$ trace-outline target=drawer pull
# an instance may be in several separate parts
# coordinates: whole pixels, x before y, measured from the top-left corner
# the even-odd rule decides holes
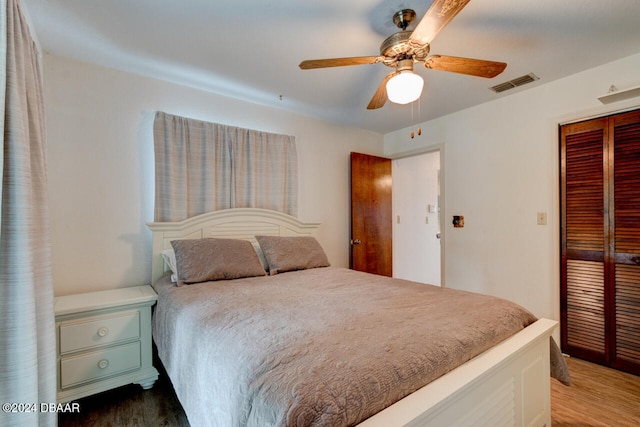
[[[103,359],[99,361],[98,364],[97,364],[100,369],[104,369],[109,366],[109,361],[107,359]]]
[[[98,332],[97,332],[100,337],[104,337],[109,333],[109,329],[106,327],[102,327],[98,329]]]

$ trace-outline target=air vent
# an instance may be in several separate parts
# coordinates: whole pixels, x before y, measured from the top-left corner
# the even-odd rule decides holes
[[[529,74],[522,76],[500,84],[494,86],[490,88],[492,90],[497,93],[500,93],[505,91],[511,89],[533,82],[539,79],[535,74],[529,72]]]

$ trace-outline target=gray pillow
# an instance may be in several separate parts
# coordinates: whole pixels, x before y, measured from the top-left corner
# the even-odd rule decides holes
[[[266,274],[250,241],[235,239],[202,238],[204,239],[188,239],[170,241],[175,253],[178,276],[178,286],[200,282],[258,276],[262,276]]]
[[[317,240],[311,236],[255,236],[261,248],[269,267],[269,271],[271,275],[281,272],[314,268],[321,267],[326,267],[330,265],[327,257],[323,249]]]

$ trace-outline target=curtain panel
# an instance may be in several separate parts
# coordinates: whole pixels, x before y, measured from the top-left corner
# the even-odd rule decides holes
[[[210,211],[241,207],[253,207],[275,210],[296,216],[298,188],[297,153],[294,137],[229,126],[186,118],[157,111],[154,123],[154,137],[156,180],[154,220],[160,222],[181,220]]]
[[[56,403],[56,363],[53,294],[45,153],[45,124],[40,56],[36,40],[32,36],[22,4],[19,0],[1,0],[2,36],[0,50],[3,64],[1,78],[3,114],[2,153],[0,159],[1,214],[0,219],[0,399],[2,403],[17,403],[38,405],[34,412],[0,411],[0,426],[56,426],[56,413],[39,412],[39,403]]]

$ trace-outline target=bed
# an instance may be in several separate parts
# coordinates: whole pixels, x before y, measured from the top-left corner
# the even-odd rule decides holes
[[[159,298],[153,315],[153,335],[160,357],[192,426],[265,425],[357,425],[365,427],[412,426],[476,426],[487,425],[550,426],[550,374],[568,384],[567,368],[551,335],[558,323],[548,319],[537,319],[520,307],[505,300],[328,266],[314,237],[320,224],[304,222],[285,214],[261,209],[232,209],[202,214],[181,222],[148,224],[152,232],[152,282]],[[235,260],[238,241],[250,242],[260,266],[276,274],[245,274],[247,269],[255,272],[254,260],[239,261],[240,277],[220,275],[217,280],[185,284],[172,282],[165,251],[173,248],[187,271],[186,257],[198,256],[201,242],[236,245],[227,249],[215,248]],[[302,253],[314,253],[309,265],[288,265],[288,260]]]

